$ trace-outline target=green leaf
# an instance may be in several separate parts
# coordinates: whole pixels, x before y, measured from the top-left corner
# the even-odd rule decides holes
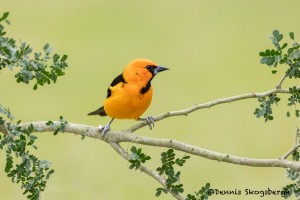
[[[261,57],[260,63],[262,64],[266,64],[268,57],[263,57],[262,59]]]
[[[300,116],[300,115],[299,111],[300,112],[299,110],[295,110],[295,116],[298,117]]]
[[[280,34],[278,30],[274,30],[273,32],[273,36],[276,38],[279,37],[279,33]]]
[[[273,32],[273,36],[276,38],[277,42],[280,42],[282,40],[283,36],[284,35],[280,34],[278,30],[274,30]]]
[[[137,148],[134,146],[131,147],[131,152],[136,154],[137,152]]]
[[[67,60],[68,56],[67,55],[63,55],[61,59],[61,62],[63,62]]]
[[[9,12],[4,12],[1,18],[0,17],[0,22],[4,20],[6,20],[9,15]]]
[[[160,196],[162,191],[161,190],[157,190],[156,193],[156,197],[159,197]]]
[[[261,52],[260,51],[259,56],[264,57],[266,56],[265,52]]]
[[[55,123],[51,121],[47,121],[46,124],[48,126],[50,126],[54,124]]]
[[[292,32],[290,32],[289,35],[292,40],[294,40],[294,33]]]
[[[207,191],[210,187],[210,183],[206,183],[205,187]]]
[[[282,49],[286,48],[288,45],[287,43],[284,43],[281,48]]]
[[[290,54],[296,49],[292,48],[289,48],[287,52],[289,54]]]
[[[266,64],[270,66],[272,66],[273,65],[275,61],[275,57],[267,57]]]

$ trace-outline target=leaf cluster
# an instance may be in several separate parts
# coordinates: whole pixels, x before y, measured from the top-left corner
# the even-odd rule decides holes
[[[130,150],[131,152],[130,157],[132,158],[128,161],[132,164],[129,167],[129,169],[133,169],[133,167],[136,171],[141,165],[141,164],[146,162],[146,161],[151,159],[151,157],[143,153],[142,154],[142,150],[141,148],[137,148],[134,146],[132,146]]]
[[[64,133],[65,129],[65,125],[66,126],[68,122],[65,120],[64,120],[63,116],[60,116],[59,119],[59,124],[57,125],[52,121],[50,121],[50,120],[46,122],[46,125],[52,127],[50,128],[54,128],[55,129],[53,133],[55,135],[57,135],[59,132]]]
[[[292,46],[287,43],[283,43],[282,41],[284,37],[278,30],[274,30],[272,34],[268,36],[272,41],[274,48],[272,49],[267,49],[259,53],[261,57],[260,62],[270,67],[275,67],[272,71],[273,74],[277,73],[277,70],[275,70],[279,65],[283,65],[287,66],[285,69],[285,78],[295,79],[300,78],[300,47],[299,43],[294,40],[295,38],[293,31],[289,33],[289,37],[293,42]],[[278,103],[281,99],[275,94],[273,94],[268,97],[264,98],[259,98],[258,100],[260,103],[260,108],[256,108],[254,113],[258,118],[262,116],[265,120],[265,122],[273,120],[272,109],[272,105]],[[288,106],[295,106],[295,116],[298,117],[300,116],[300,111],[296,108],[296,104],[300,102],[300,91],[296,86],[292,86],[294,87],[289,88],[291,95],[288,99]],[[285,114],[289,117],[291,115],[289,111]]]
[[[288,43],[283,43],[282,45],[283,34],[281,34],[278,30],[274,30],[271,36],[270,34],[269,37],[272,41],[273,44],[275,48],[273,49],[266,49],[266,50],[259,53],[259,54],[262,58],[260,59],[261,64],[266,64],[267,66],[276,68],[279,64],[286,64],[290,67],[286,70],[286,75],[290,78],[299,78],[299,70],[300,62],[299,64],[300,58],[299,43],[295,42],[294,39],[294,33],[290,31],[289,35],[290,39],[294,41],[291,47],[290,45],[290,48]],[[274,70],[276,71],[272,71],[272,73],[276,73],[278,71]]]
[[[294,182],[290,184],[289,184],[284,187],[283,186],[284,196],[285,198],[289,198],[290,197],[294,194],[297,199],[300,200],[300,176],[299,172],[291,169],[287,169],[287,173],[286,174],[288,179],[289,179]],[[292,154],[292,160],[298,162],[300,159],[300,153],[298,149],[296,149]],[[300,144],[300,141],[298,140],[299,134],[299,130],[297,129],[296,135],[296,139],[295,139],[297,144]]]
[[[297,104],[300,103],[300,89],[299,91],[295,85],[294,87],[290,88],[289,89],[289,90],[291,94],[291,95],[288,99],[288,106],[294,106],[295,108],[295,116],[298,117],[300,116],[300,110],[298,109],[297,108]],[[289,117],[290,117],[290,113],[288,110],[287,115]]]
[[[287,177],[292,181],[294,181],[294,183],[289,184],[284,187],[283,188],[284,194],[284,198],[288,198],[292,196],[294,194],[297,199],[298,200],[300,200],[300,181],[299,172],[296,171],[291,169],[287,169]],[[298,159],[296,160],[299,160],[299,156]]]
[[[2,136],[0,134],[0,149],[5,151],[6,157],[5,171],[7,174],[7,176],[11,178],[12,182],[17,183],[21,183],[21,188],[24,190],[23,195],[28,193],[27,198],[33,200],[40,199],[41,192],[45,190],[46,185],[47,181],[52,173],[54,173],[54,169],[50,169],[50,163],[45,160],[40,160],[32,154],[30,153],[29,148],[31,145],[35,150],[38,147],[34,144],[37,139],[37,136],[33,135],[34,129],[33,124],[26,129],[22,129],[18,125],[8,124],[7,128],[9,133]]]
[[[255,114],[257,118],[264,117],[265,121],[266,122],[273,119],[272,105],[274,104],[278,105],[277,104],[280,100],[280,98],[276,95],[278,94],[272,94],[267,97],[257,99],[260,103],[260,108],[256,108],[254,114]]]
[[[174,149],[169,149],[165,152],[161,152],[161,158],[162,166],[157,168],[156,171],[158,171],[160,176],[161,175],[165,174],[167,178],[166,181],[166,188],[157,188],[156,193],[156,197],[160,196],[162,192],[167,193],[169,189],[172,193],[176,194],[183,193],[184,191],[183,184],[180,184],[180,176],[181,172],[179,171],[176,172],[174,168],[175,165],[182,167],[186,161],[186,160],[190,158],[191,157],[186,155],[181,158],[175,158],[175,156]]]
[[[203,186],[197,193],[196,191],[194,195],[190,194],[188,194],[186,200],[207,200],[208,198],[211,194],[209,193],[210,187],[210,183],[206,183],[205,186]]]
[[[14,118],[9,109],[3,108],[0,103],[0,131],[5,134],[0,134],[0,150],[5,152],[6,156],[5,169],[7,176],[11,178],[12,182],[21,184],[21,187],[24,191],[23,195],[27,194],[27,198],[33,200],[40,199],[41,192],[45,190],[46,184],[49,178],[54,173],[54,169],[50,169],[50,163],[46,160],[41,160],[31,153],[31,149],[37,149],[35,142],[38,138],[32,133],[36,131],[32,125],[25,129],[21,129],[18,121],[15,125],[12,122]],[[46,84],[55,83],[58,77],[64,75],[64,71],[67,67],[67,55],[61,56],[53,52],[53,50],[48,43],[44,45],[42,52],[33,52],[32,47],[28,44],[24,42],[17,44],[15,40],[7,36],[5,31],[4,24],[5,23],[9,25],[10,23],[8,19],[9,13],[5,12],[0,18],[0,70],[7,68],[16,71],[15,78],[18,83],[28,83],[35,81],[33,88],[35,91],[39,85],[42,86]],[[61,116],[60,120],[60,124],[55,131],[55,135],[59,132],[63,132],[67,123]],[[48,125],[52,125],[50,121]]]
[[[46,84],[55,83],[58,77],[64,75],[65,73],[64,71],[68,66],[66,62],[68,56],[66,55],[61,56],[56,53],[53,53],[53,50],[48,43],[44,45],[42,52],[33,52],[32,47],[24,41],[19,46],[14,39],[6,36],[6,32],[4,31],[4,27],[3,22],[8,22],[7,18],[9,14],[6,11],[0,19],[0,70],[7,68],[11,70],[18,67],[19,71],[15,75],[16,81],[19,83],[25,83],[27,84],[31,81],[35,80],[35,83],[32,89],[37,90],[38,85],[42,86]]]

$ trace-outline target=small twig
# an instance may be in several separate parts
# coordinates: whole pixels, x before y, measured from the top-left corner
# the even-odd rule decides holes
[[[4,134],[8,134],[7,130],[5,126],[6,125],[1,124],[3,125],[0,125],[0,132],[2,132]]]
[[[293,146],[288,152],[281,157],[280,158],[280,159],[285,160],[286,159],[295,151],[300,147],[300,144]]]
[[[294,142],[294,145],[297,145],[298,143],[299,132],[299,128],[297,126],[296,131]]]
[[[287,75],[284,75],[276,85],[276,89],[281,89],[282,84],[285,79],[286,79]]]
[[[294,140],[294,145],[287,153],[280,157],[280,159],[286,159],[295,151],[300,147],[300,144],[298,144],[299,130],[298,126],[296,129],[296,132]]]

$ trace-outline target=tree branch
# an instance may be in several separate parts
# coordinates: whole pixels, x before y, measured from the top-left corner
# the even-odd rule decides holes
[[[299,129],[297,126],[296,131],[296,132],[294,140],[294,146],[285,154],[281,157],[279,158],[282,159],[286,159],[295,151],[300,147],[300,144],[298,143]]]
[[[170,148],[190,154],[209,159],[234,164],[256,167],[274,167],[289,168],[300,172],[300,163],[286,160],[287,157],[295,150],[300,147],[295,145],[295,146],[283,156],[279,159],[260,159],[240,157],[232,155],[216,152],[198,147],[178,141],[170,139],[162,139],[146,137],[133,134],[133,132],[147,125],[147,122],[141,122],[123,131],[111,131],[103,138],[99,131],[99,127],[70,123],[64,124],[64,132],[66,132],[98,139],[106,142],[120,155],[127,160],[131,160],[130,156],[119,144],[122,142],[126,142],[152,146]],[[289,89],[282,89],[281,85],[285,78],[285,77],[280,80],[275,89],[260,93],[250,93],[216,100],[201,104],[197,104],[189,108],[181,110],[167,112],[159,115],[154,118],[155,121],[159,121],[168,117],[186,115],[200,109],[213,107],[214,106],[225,103],[229,103],[240,100],[252,98],[263,98],[276,93],[290,93]],[[46,125],[47,121],[35,122],[23,123],[19,125],[22,129],[25,129],[32,124],[36,132],[51,132],[56,130],[61,125],[60,121],[53,122],[50,126]],[[142,165],[139,169],[158,181],[166,189],[165,181],[166,181],[164,177]],[[183,200],[184,199],[181,195],[177,195],[170,191],[169,192],[177,199]],[[1,128],[0,132],[6,133]],[[299,91],[300,86],[296,87]]]
[[[187,116],[188,114],[200,109],[209,108],[220,104],[229,103],[240,100],[252,98],[263,98],[276,93],[290,93],[289,89],[286,89],[276,88],[274,89],[260,93],[252,93],[244,94],[236,96],[224,98],[201,104],[197,104],[189,108],[177,111],[172,111],[161,114],[156,117],[154,117],[154,121],[159,121],[166,118],[174,116],[183,116],[181,115]],[[141,122],[127,129],[126,131],[131,132],[133,132],[147,125],[147,123],[145,122]],[[300,90],[300,86],[297,86],[297,89]]]
[[[7,134],[8,133],[6,128],[4,124],[3,124],[1,125],[0,126],[0,132],[4,133],[2,134]]]
[[[147,174],[153,178],[158,182],[173,195],[176,199],[180,200],[184,200],[183,196],[179,194],[179,195],[174,194],[171,190],[168,190],[165,183],[166,181],[164,177],[159,175],[160,174],[156,172],[151,170],[146,167],[142,165],[138,168],[143,172]],[[111,143],[110,144],[115,151],[125,159],[129,161],[131,158],[129,154],[117,143],[113,143],[115,142]]]
[[[279,158],[282,159],[286,159],[295,151],[300,147],[300,144],[293,146],[288,152],[281,157]]]
[[[273,167],[290,168],[297,171],[300,171],[300,163],[291,161],[276,159],[259,159],[240,157],[232,155],[216,152],[187,144],[182,142],[170,139],[162,139],[146,137],[133,134],[133,133],[121,131],[119,132],[113,131],[108,133],[106,137],[103,138],[104,141],[110,144],[123,142],[127,142],[140,144],[152,146],[157,146],[162,147],[171,148],[187,153],[195,155],[213,160],[235,164],[248,166],[261,167]],[[65,125],[65,132],[73,133],[79,135],[95,138],[102,140],[102,136],[99,132],[99,128],[80,124],[69,123]],[[32,124],[35,129],[39,132],[50,131],[54,131],[56,127],[51,127],[46,125],[46,121],[42,121],[40,122],[24,123],[19,125],[24,129]],[[53,123],[58,126],[60,122],[57,121]]]
[[[282,84],[286,78],[287,76],[287,74],[285,74],[279,81],[276,85],[276,89],[280,89],[281,88]]]

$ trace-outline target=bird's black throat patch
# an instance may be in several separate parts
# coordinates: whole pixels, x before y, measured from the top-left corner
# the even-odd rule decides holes
[[[140,92],[142,94],[144,94],[149,91],[149,90],[151,86],[151,80],[149,80],[146,85],[146,86],[141,89]]]
[[[115,78],[112,82],[110,86],[107,90],[107,97],[105,98],[107,98],[111,96],[111,91],[110,87],[112,87],[116,85],[121,82],[122,83],[126,83],[125,78],[124,80],[123,74],[121,74]]]

